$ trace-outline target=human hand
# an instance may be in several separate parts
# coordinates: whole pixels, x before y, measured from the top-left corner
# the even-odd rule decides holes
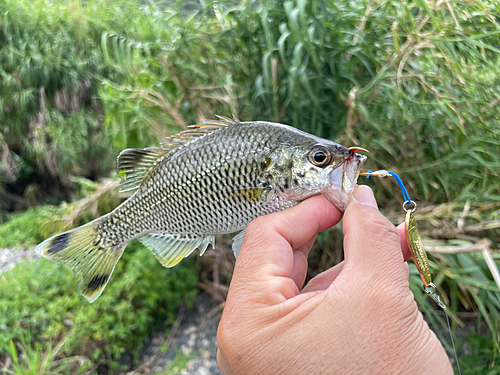
[[[248,226],[238,258],[218,333],[218,364],[225,375],[258,374],[453,374],[452,367],[440,342],[427,325],[418,309],[408,285],[408,273],[404,260],[410,257],[402,228],[399,232],[379,211],[371,189],[362,186],[356,189],[345,212],[343,224],[345,261],[315,277],[303,288],[307,270],[307,256],[318,233],[338,223],[342,216],[341,212],[321,196],[311,198],[293,208],[255,220]]]

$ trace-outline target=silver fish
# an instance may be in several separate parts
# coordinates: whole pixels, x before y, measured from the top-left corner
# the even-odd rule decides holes
[[[286,125],[266,122],[245,122],[218,116],[219,120],[206,120],[190,129],[168,138],[162,147],[123,150],[117,159],[122,191],[138,189],[133,195],[113,211],[85,225],[45,240],[36,249],[41,255],[72,268],[78,280],[81,292],[91,303],[101,294],[126,246],[132,240],[137,238],[152,251],[164,267],[173,267],[197,248],[203,254],[210,243],[214,247],[214,235],[243,231],[234,238],[233,249],[236,257],[247,225],[257,217],[287,209],[312,196],[322,194],[340,209],[344,209],[355,186],[360,168],[367,158],[335,142],[319,138]]]

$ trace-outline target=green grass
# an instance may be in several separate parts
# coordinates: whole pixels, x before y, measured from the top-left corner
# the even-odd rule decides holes
[[[479,333],[470,333],[463,341],[462,345],[458,349],[461,372],[464,375],[474,375],[478,374],[491,375],[496,375],[500,374],[500,364],[495,360],[497,354],[492,341],[491,336],[478,334]]]
[[[29,342],[19,342],[16,347],[12,339],[6,349],[7,354],[12,362],[11,369],[5,369],[5,374],[20,375],[52,375],[74,373],[82,373],[89,366],[89,360],[82,356],[75,356],[64,358],[59,357],[66,341],[63,339],[53,348],[53,342],[48,342],[43,344],[37,343],[33,344]]]
[[[428,237],[451,240],[490,240],[494,251],[500,242],[500,227],[486,227],[498,221],[500,194],[500,102],[500,6],[497,0],[456,2],[450,8],[447,1],[427,0],[405,1],[332,1],[276,0],[193,4],[150,2],[144,4],[123,0],[81,2],[37,0],[7,0],[0,2],[0,198],[4,209],[14,210],[61,196],[69,201],[75,188],[71,175],[95,179],[108,174],[114,167],[114,159],[121,148],[156,146],[164,136],[215,114],[235,114],[242,120],[270,120],[288,124],[349,146],[358,145],[370,150],[367,169],[390,169],[400,173],[413,199],[419,202],[419,226]],[[477,311],[490,327],[494,355],[485,357],[491,365],[499,349],[500,297],[482,258],[474,254],[431,257],[434,277],[457,325],[460,310]],[[27,246],[66,226],[77,225],[57,210],[79,210],[77,204],[56,208],[38,207],[21,214],[2,214],[5,224],[0,227],[0,246]],[[401,211],[400,193],[393,180],[369,179],[383,212]],[[314,255],[311,268],[318,272],[341,258],[341,244],[330,233],[320,237],[323,253]],[[412,287],[420,307],[436,324],[445,324],[420,290],[421,281],[412,274]],[[87,221],[98,214],[88,205],[75,220]],[[118,200],[99,200],[104,212]],[[466,220],[463,232],[456,230],[461,220]],[[443,204],[425,212],[424,205]],[[472,208],[464,216],[466,204]]]
[[[194,357],[193,353],[187,354],[182,353],[181,351],[178,351],[172,361],[166,369],[153,375],[178,375],[182,370],[187,369],[187,363]]]
[[[164,269],[151,253],[137,242],[133,242],[127,249],[117,266],[103,295],[93,304],[88,303],[79,293],[76,281],[68,268],[44,259],[34,262],[24,262],[16,265],[14,269],[0,275],[0,355],[13,357],[11,339],[17,345],[23,345],[24,349],[43,352],[56,347],[64,339],[64,344],[57,359],[76,355],[83,356],[91,364],[100,363],[111,371],[120,367],[118,360],[123,353],[131,353],[135,359],[151,331],[165,323],[172,323],[175,319],[175,310],[183,301],[192,302],[196,295],[197,269],[187,262],[171,270]]]

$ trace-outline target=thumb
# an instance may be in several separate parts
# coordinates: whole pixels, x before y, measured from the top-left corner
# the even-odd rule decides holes
[[[296,206],[280,212],[258,218],[248,225],[235,267],[228,298],[232,303],[225,307],[232,309],[237,300],[237,308],[241,311],[243,300],[253,304],[257,302],[272,305],[278,304],[296,296],[300,293],[307,271],[307,254],[318,233],[325,230],[338,223],[343,215],[341,211],[321,196],[315,196],[303,202]]]
[[[352,195],[348,206],[345,212],[343,222],[345,260],[346,266],[352,266],[363,272],[376,275],[381,278],[385,276],[394,277],[394,271],[400,272],[403,278],[405,274],[404,261],[401,248],[399,232],[391,222],[379,212],[373,193],[368,186],[359,186]]]
[[[280,212],[261,217],[250,223],[246,230],[244,239],[235,269],[233,280],[244,280],[248,282],[261,279],[266,281],[270,277],[290,277],[294,270],[294,260],[295,251],[300,250],[305,246],[308,252],[311,244],[318,233],[327,229],[338,223],[342,217],[342,213],[322,196],[316,196],[308,199],[296,206]],[[308,264],[304,262],[302,266],[305,272]]]

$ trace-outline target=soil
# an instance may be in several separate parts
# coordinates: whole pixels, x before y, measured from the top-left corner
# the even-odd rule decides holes
[[[222,375],[218,367],[216,359],[217,351],[217,328],[222,314],[223,304],[214,301],[211,296],[205,293],[200,293],[191,309],[179,313],[183,318],[168,350],[162,354],[162,346],[171,339],[166,333],[154,333],[151,342],[143,352],[141,363],[135,371],[128,372],[127,375],[147,374],[160,372],[170,367],[175,357],[180,353],[184,354],[188,359],[185,369],[180,370],[179,375]]]
[[[0,274],[13,268],[15,265],[17,263],[24,259],[33,260],[40,258],[39,254],[33,250],[27,249],[21,249],[21,250],[13,248],[7,248],[5,249],[0,249]]]

